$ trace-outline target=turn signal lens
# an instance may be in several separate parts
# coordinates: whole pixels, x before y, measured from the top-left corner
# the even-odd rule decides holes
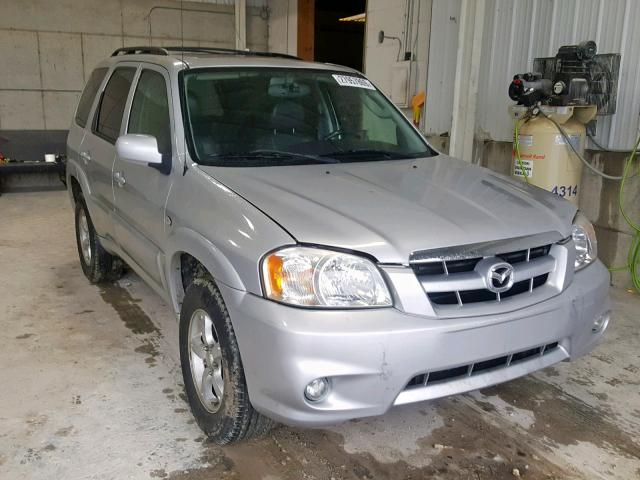
[[[268,275],[268,289],[276,296],[282,296],[283,276],[283,261],[281,257],[274,255],[272,255],[267,258],[266,272]]]
[[[341,308],[384,307],[392,305],[391,295],[378,267],[368,259],[354,255],[322,249],[306,247],[288,247],[270,254],[263,260],[262,271],[266,297],[287,304],[302,306]]]

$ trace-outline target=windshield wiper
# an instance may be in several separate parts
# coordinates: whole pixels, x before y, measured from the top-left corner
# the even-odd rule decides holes
[[[365,131],[363,130],[354,131],[346,130],[342,128],[337,128],[337,129],[324,136],[323,139],[324,141],[332,140],[339,136],[339,137],[343,138],[348,136],[357,138],[362,139]]]
[[[337,163],[333,160],[328,158],[322,158],[318,156],[284,151],[263,149],[246,152],[237,152],[222,154],[211,154],[206,157],[209,159],[230,159],[234,158],[243,159],[266,159],[289,160],[309,160],[318,163]]]
[[[331,132],[323,137],[323,140],[330,140],[338,136],[342,136],[345,133],[343,129],[341,128],[339,128]]]

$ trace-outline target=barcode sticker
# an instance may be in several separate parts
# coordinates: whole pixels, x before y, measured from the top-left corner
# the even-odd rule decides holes
[[[364,78],[352,76],[332,74],[333,77],[339,85],[344,86],[369,89],[374,90],[376,89],[371,82]]]

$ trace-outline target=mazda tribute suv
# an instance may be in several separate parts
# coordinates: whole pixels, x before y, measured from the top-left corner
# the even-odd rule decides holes
[[[267,431],[274,421],[303,426],[317,426],[386,413],[393,406],[429,400],[504,382],[591,351],[609,323],[608,272],[596,256],[597,243],[592,225],[571,203],[540,189],[436,152],[379,89],[357,71],[336,65],[310,63],[284,55],[215,49],[134,47],[120,49],[94,69],[81,96],[68,137],[67,183],[75,211],[77,247],[83,272],[92,283],[115,281],[127,264],[172,307],[179,319],[179,349],[185,389],[193,415],[204,432],[219,443],[230,443]]]

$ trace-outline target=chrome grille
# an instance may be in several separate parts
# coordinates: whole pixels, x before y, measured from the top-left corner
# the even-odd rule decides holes
[[[432,304],[439,305],[455,305],[462,306],[469,303],[488,302],[498,302],[513,296],[533,291],[546,283],[550,275],[556,267],[556,259],[549,254],[552,244],[547,244],[539,246],[486,256],[472,255],[467,258],[460,255],[450,258],[425,259],[418,262],[411,262],[411,266],[418,279]],[[501,293],[495,293],[487,288],[486,280],[477,270],[478,264],[486,258],[504,261],[510,264],[513,268],[514,282],[510,289]]]

